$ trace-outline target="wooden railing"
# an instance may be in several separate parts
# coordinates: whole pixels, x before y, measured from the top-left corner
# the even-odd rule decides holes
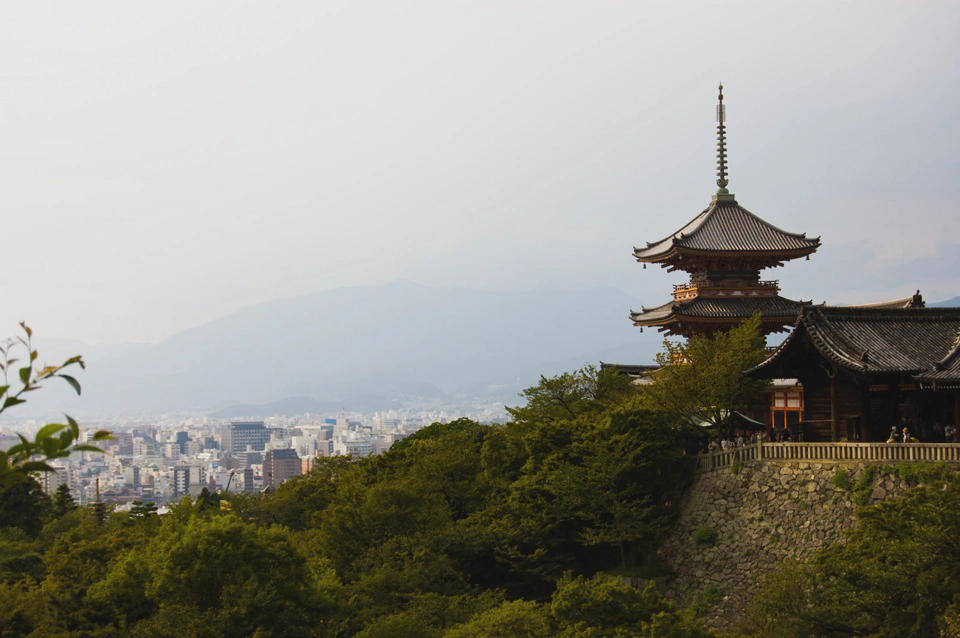
[[[814,461],[835,462],[850,461],[873,462],[937,462],[960,463],[960,444],[912,443],[903,444],[873,443],[759,443],[697,456],[699,470],[706,471],[731,466],[734,462],[775,461]]]
[[[677,292],[692,291],[701,289],[722,288],[777,288],[779,283],[778,280],[704,280],[673,285],[673,291]]]

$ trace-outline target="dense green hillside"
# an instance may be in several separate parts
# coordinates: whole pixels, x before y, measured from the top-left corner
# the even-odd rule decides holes
[[[0,548],[0,635],[63,636],[416,636],[704,636],[705,630],[650,588],[640,592],[601,572],[648,569],[657,537],[670,527],[674,504],[692,475],[690,460],[663,419],[640,408],[624,377],[587,370],[546,380],[526,392],[528,403],[507,426],[483,425],[467,420],[429,426],[379,456],[355,460],[339,457],[325,459],[313,473],[288,482],[270,495],[205,495],[196,502],[182,501],[162,518],[145,512],[114,513],[100,526],[87,509],[4,520]],[[19,507],[40,513],[48,507],[38,492],[18,488]]]

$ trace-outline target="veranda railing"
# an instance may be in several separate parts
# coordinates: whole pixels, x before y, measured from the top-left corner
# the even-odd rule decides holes
[[[697,456],[699,469],[704,471],[731,466],[735,461],[748,462],[764,460],[777,461],[823,461],[906,462],[943,462],[960,463],[960,444],[920,443],[759,443]]]

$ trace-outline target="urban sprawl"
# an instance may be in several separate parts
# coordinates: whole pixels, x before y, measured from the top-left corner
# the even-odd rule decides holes
[[[469,410],[445,410],[412,414],[394,410],[363,415],[342,412],[336,416],[301,415],[293,417],[277,416],[264,419],[220,420],[203,417],[182,420],[121,422],[109,425],[115,440],[97,443],[106,453],[76,452],[53,463],[55,471],[39,475],[45,490],[52,494],[61,485],[67,485],[75,501],[83,505],[98,500],[117,503],[121,509],[137,502],[167,503],[186,496],[195,497],[205,488],[211,492],[258,492],[272,489],[290,478],[309,472],[318,457],[339,456],[363,457],[380,454],[390,448],[393,443],[434,422],[444,423],[463,417],[486,422],[504,422],[506,414],[502,403]],[[0,429],[0,449],[6,449],[19,442],[15,433],[35,428],[40,422],[24,421]],[[82,439],[86,443],[103,424],[83,428]]]

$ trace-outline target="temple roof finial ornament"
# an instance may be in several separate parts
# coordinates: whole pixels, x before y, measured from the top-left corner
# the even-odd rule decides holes
[[[760,281],[760,270],[781,266],[787,261],[808,256],[820,247],[820,239],[781,230],[742,207],[728,190],[725,126],[726,115],[721,84],[717,109],[718,129],[717,180],[718,190],[705,210],[673,234],[633,251],[638,262],[658,264],[669,271],[680,270],[690,273],[690,283],[674,286],[673,300],[659,306],[631,313],[631,319],[637,327],[654,327],[672,334],[687,336],[726,330],[757,313],[761,313],[764,333],[782,331],[795,322],[803,306],[811,302],[798,302],[780,296],[778,281]]]
[[[718,132],[718,143],[717,166],[718,170],[717,175],[718,195],[725,195],[729,193],[727,189],[729,182],[727,178],[726,144],[725,139],[725,118],[726,120],[725,106],[723,103],[723,87],[720,83],[717,110]]]

